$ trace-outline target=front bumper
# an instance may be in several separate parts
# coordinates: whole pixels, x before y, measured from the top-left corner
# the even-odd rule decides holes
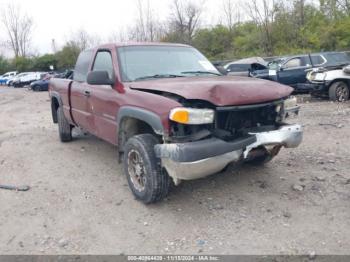
[[[316,89],[319,89],[319,85],[318,84],[310,83],[298,83],[294,88],[295,91],[298,92],[308,92],[312,91]]]
[[[257,133],[251,133],[248,137],[229,142],[214,138],[194,142],[171,144],[160,144],[155,146],[156,156],[160,158],[163,166],[176,183],[182,180],[191,180],[201,178],[219,172],[232,162],[238,162],[248,158],[250,151],[261,146],[283,146],[287,148],[297,147],[301,143],[303,134],[301,125],[287,125],[281,127],[277,130]]]
[[[312,83],[308,83],[298,84],[295,90],[300,92],[304,92],[319,93],[327,92],[328,90],[329,83],[325,82],[310,82]]]

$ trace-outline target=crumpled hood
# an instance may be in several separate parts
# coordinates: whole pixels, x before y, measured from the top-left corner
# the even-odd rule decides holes
[[[148,91],[161,91],[175,94],[188,99],[204,100],[218,106],[227,106],[255,104],[276,100],[289,96],[293,90],[292,88],[275,82],[253,78],[243,77],[226,76],[218,77],[214,76],[212,77],[188,77],[169,79],[163,79],[143,81],[130,83],[129,87],[133,89]]]

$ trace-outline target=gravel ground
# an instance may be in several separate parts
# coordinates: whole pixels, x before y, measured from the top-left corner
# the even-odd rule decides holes
[[[65,144],[58,142],[57,126],[51,121],[48,93],[34,93],[28,90],[0,87],[0,184],[31,185],[31,191],[19,192],[0,189],[0,254],[194,254],[350,254],[350,113],[350,103],[337,104],[326,101],[314,101],[302,104],[302,112],[296,122],[301,122],[305,128],[304,142],[298,149],[284,149],[271,163],[263,167],[242,166],[237,170],[231,170],[203,179],[184,183],[174,189],[166,200],[159,204],[146,206],[135,200],[130,192],[114,147],[94,137],[77,132],[73,142]]]

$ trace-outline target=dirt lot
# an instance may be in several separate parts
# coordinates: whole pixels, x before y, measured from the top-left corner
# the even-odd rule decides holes
[[[57,126],[52,123],[47,92],[36,93],[23,89],[0,88],[0,184],[29,184],[32,190],[25,192],[0,190],[0,253],[5,254],[87,254],[156,254],[163,253],[192,254],[197,252],[216,254],[306,254],[312,252],[319,254],[350,254],[350,103],[338,104],[325,101],[314,101],[304,104],[298,121],[305,126],[304,143],[297,149],[283,150],[275,160],[262,168],[244,166],[234,171],[230,170],[204,179],[185,183],[173,190],[166,201],[155,205],[146,206],[136,201],[130,192],[121,168],[116,159],[116,148],[96,138],[77,133],[73,142],[64,145],[58,141]]]

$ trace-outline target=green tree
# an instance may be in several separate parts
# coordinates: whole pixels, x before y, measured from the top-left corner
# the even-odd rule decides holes
[[[14,58],[12,62],[14,67],[15,67],[18,72],[21,72],[32,71],[34,68],[33,60],[29,58],[23,57],[16,57],[18,58]]]
[[[66,69],[73,68],[79,55],[81,51],[81,50],[78,45],[71,41],[71,42],[66,43],[66,44],[62,49],[62,50],[56,53],[57,61],[57,65],[58,69]]]
[[[50,66],[53,66],[55,70],[57,67],[57,63],[58,63],[56,55],[50,54],[45,54],[45,55],[35,58],[34,63],[34,68],[38,71],[48,71],[50,70]]]
[[[13,70],[13,68],[12,68],[10,63],[9,62],[5,57],[1,56],[0,57],[0,75],[1,75],[9,71]]]
[[[260,31],[257,25],[253,22],[246,22],[240,24],[236,26],[235,33],[233,40],[233,49],[231,53],[233,57],[240,58],[254,56],[264,56],[264,50],[261,44]]]
[[[208,58],[213,59],[225,59],[225,51],[232,49],[232,41],[233,35],[230,29],[222,25],[219,25],[211,29],[202,29],[198,31],[194,37],[193,41],[193,45],[204,53]]]

